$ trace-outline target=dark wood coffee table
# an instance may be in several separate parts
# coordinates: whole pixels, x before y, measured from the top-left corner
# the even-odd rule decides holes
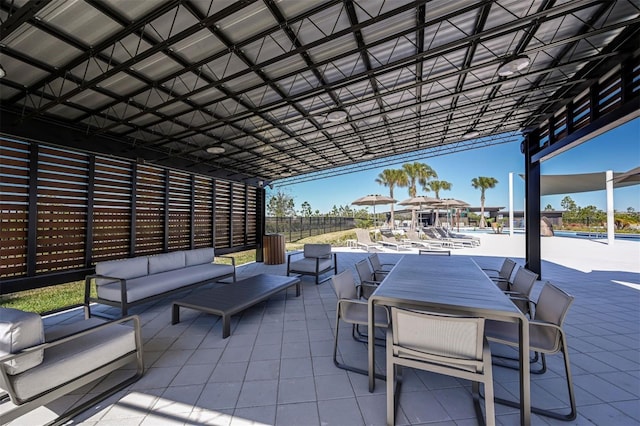
[[[223,326],[222,337],[227,338],[230,334],[230,325],[231,315],[236,314],[269,298],[273,295],[292,286],[296,285],[296,296],[300,296],[300,281],[298,277],[263,274],[259,274],[223,286],[210,289],[203,289],[197,290],[184,298],[172,302],[172,324],[179,324],[179,307],[187,308],[207,313],[221,316]]]

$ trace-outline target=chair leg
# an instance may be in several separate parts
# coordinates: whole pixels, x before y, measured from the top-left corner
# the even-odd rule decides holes
[[[577,416],[577,412],[575,396],[570,368],[569,357],[567,350],[566,341],[564,334],[561,336],[562,342],[562,346],[561,351],[564,358],[566,381],[568,391],[570,408],[570,412],[566,414],[562,414],[557,412],[532,406],[531,409],[532,412],[538,414],[548,417],[564,421],[573,421]],[[495,398],[495,402],[515,408],[520,408],[519,402],[500,398]],[[546,369],[546,361],[543,354],[541,354],[542,361],[544,365]]]
[[[339,309],[336,318],[336,325],[334,342],[333,357],[333,361],[335,366],[342,369],[365,375],[368,375],[368,370],[355,367],[343,363],[339,363],[337,359],[337,352],[338,342],[339,326],[340,314],[339,316]],[[382,380],[386,380],[386,376],[380,374],[375,372],[374,377]]]

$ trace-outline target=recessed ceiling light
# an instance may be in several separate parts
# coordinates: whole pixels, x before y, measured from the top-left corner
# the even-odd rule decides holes
[[[346,111],[342,110],[333,110],[326,115],[326,119],[330,122],[336,122],[341,121],[347,118],[347,114]]]
[[[4,68],[0,65],[0,78],[4,78],[6,76],[6,72]]]
[[[225,148],[221,146],[211,146],[206,149],[206,153],[207,152],[211,154],[221,154],[225,152]]]
[[[525,55],[521,55],[512,58],[508,60],[499,67],[498,71],[498,75],[505,77],[510,76],[514,74],[523,70],[529,66],[531,61],[529,57]]]
[[[282,177],[288,177],[292,175],[292,171],[288,169],[286,170],[284,170],[281,174]]]
[[[466,133],[463,136],[464,139],[472,139],[477,137],[481,134],[477,131],[470,131]]]
[[[361,158],[365,160],[369,160],[374,158],[374,154],[373,153],[369,151],[366,151],[362,154]]]

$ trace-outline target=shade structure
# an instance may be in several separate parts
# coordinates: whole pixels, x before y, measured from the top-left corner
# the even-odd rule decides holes
[[[371,194],[359,198],[352,202],[351,205],[356,205],[373,206],[374,220],[374,228],[376,224],[375,219],[376,212],[375,209],[375,205],[380,205],[396,203],[394,202],[398,201],[391,197],[378,194]]]

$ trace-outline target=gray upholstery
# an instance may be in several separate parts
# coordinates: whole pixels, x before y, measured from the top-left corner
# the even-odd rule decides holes
[[[147,256],[127,259],[99,262],[96,265],[96,274],[111,277],[116,277],[126,279],[135,278],[145,276],[149,273]],[[101,279],[97,279],[97,285],[112,281],[111,280]]]
[[[152,298],[160,297],[165,294],[193,286],[230,277],[235,281],[235,260],[232,259],[232,264],[214,264],[214,248],[201,248],[192,250],[180,251],[113,261],[97,262],[96,267],[96,274],[87,276],[85,280],[85,317],[91,317],[90,301],[94,300],[98,302],[121,307],[123,316],[127,315],[128,305],[135,303],[142,303]],[[91,279],[95,279],[97,299],[91,299],[90,294]]]
[[[477,417],[482,420],[482,413],[479,403],[479,383],[483,383],[486,397],[485,408],[486,425],[495,425],[495,411],[493,399],[493,377],[489,345],[484,335],[484,319],[477,318],[446,316],[391,307],[391,326],[387,330],[387,425],[395,424],[396,383],[401,381],[400,369],[404,366],[452,376],[472,381],[472,393]]]
[[[185,252],[186,262],[186,266],[190,266],[204,264],[213,262],[215,258],[215,249],[211,247],[209,248],[203,248],[191,250]]]
[[[45,389],[52,389],[75,378],[83,375],[107,363],[111,360],[136,350],[133,328],[126,326],[120,326],[102,329],[94,333],[88,334],[72,341],[65,345],[60,345],[46,349],[44,353],[44,361],[39,365],[19,375],[12,376],[10,380],[15,389],[16,395],[21,399],[27,399],[37,395]]]
[[[181,251],[166,253],[150,256],[148,257],[149,265],[149,274],[158,274],[164,272],[183,268],[186,266],[185,261],[185,253]]]
[[[0,357],[11,354],[14,354],[24,349],[40,344],[44,342],[44,329],[41,317],[36,313],[23,311],[10,308],[0,308]],[[43,357],[43,351],[39,350],[19,358],[6,362],[6,370],[8,374],[13,375],[21,373],[42,363]]]
[[[515,275],[509,291],[505,292],[511,297],[513,302],[524,314],[531,314],[531,302],[530,304],[531,293],[538,277],[537,274],[523,267],[519,267]]]
[[[302,253],[300,251],[289,253],[287,259],[287,277],[292,273],[304,275],[310,275],[315,276],[315,283],[319,284],[319,276],[333,269],[337,274],[337,260],[336,253],[332,253],[331,244],[305,244]],[[299,257],[300,253],[303,257]]]

